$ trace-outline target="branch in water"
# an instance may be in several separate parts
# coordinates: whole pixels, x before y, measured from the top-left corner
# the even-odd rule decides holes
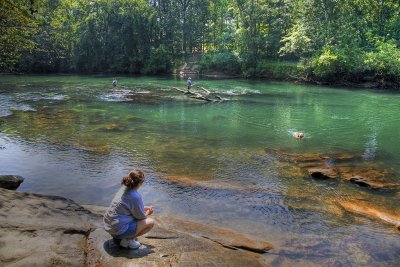
[[[215,100],[208,97],[197,92],[195,92],[188,90],[184,90],[176,87],[172,87],[176,90],[188,96],[188,97],[209,102],[214,102],[219,101],[219,102],[224,100],[221,96],[217,95],[215,95],[215,99],[216,98],[219,100]],[[197,87],[199,88],[206,92],[207,94],[211,94],[212,93],[208,90],[202,87]]]

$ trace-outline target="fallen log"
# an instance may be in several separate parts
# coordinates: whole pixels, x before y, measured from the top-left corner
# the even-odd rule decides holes
[[[192,91],[188,89],[189,90],[185,90],[175,87],[172,88],[176,90],[179,92],[184,94],[191,98],[192,98],[209,102],[220,102],[224,100],[221,96],[217,95],[214,95],[216,99],[212,99],[208,97],[197,92]],[[206,92],[209,92],[206,94],[208,94],[212,93],[208,90],[202,87],[197,87],[199,88]]]
[[[202,90],[207,94],[210,94],[211,92],[205,88],[203,87],[198,86],[196,87]]]

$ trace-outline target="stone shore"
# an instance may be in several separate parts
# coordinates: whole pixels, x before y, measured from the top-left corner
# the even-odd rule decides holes
[[[102,229],[102,215],[106,208],[95,206],[82,206],[69,199],[61,197],[18,192],[0,188],[0,266],[38,266],[42,267],[51,266],[195,266],[268,266],[263,259],[262,254],[273,247],[270,243],[254,240],[231,231],[187,221],[180,220],[166,216],[153,216],[157,223],[153,230],[143,237],[138,237],[143,246],[136,250],[122,249],[114,245],[110,236]]]

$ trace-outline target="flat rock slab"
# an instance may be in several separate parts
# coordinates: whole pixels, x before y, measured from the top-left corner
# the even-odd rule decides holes
[[[95,227],[95,222],[100,223],[102,218],[69,199],[56,196],[47,196],[36,194],[18,192],[4,189],[0,189],[0,225],[2,228],[9,227],[24,229],[58,229],[67,230],[71,232],[88,232]]]
[[[0,227],[0,266],[24,266],[28,267],[35,266],[85,266],[86,258],[85,252],[86,240],[86,234],[70,232],[60,229],[61,230],[51,229],[47,230],[43,229],[27,228],[13,228],[15,227],[6,228]]]
[[[400,232],[400,215],[398,214],[393,213],[389,211],[380,210],[375,207],[372,206],[370,202],[364,201],[350,201],[340,200],[339,203],[345,210],[361,215],[374,219],[376,219],[395,226]]]
[[[0,266],[69,266],[187,266],[267,266],[261,254],[272,247],[269,243],[254,240],[228,230],[162,216],[155,216],[156,224],[155,228],[144,237],[138,237],[143,246],[136,250],[125,249],[115,246],[110,235],[102,227],[102,215],[107,208],[103,207],[87,206],[83,207],[71,200],[62,197],[23,193],[5,189],[0,189]]]
[[[39,195],[26,193],[22,193],[5,189],[0,189],[0,266],[85,266],[86,262],[86,247],[87,237],[91,231],[95,226],[94,222],[98,219],[98,216],[83,208],[71,200],[60,197]]]
[[[88,266],[104,267],[123,266],[226,266],[267,266],[259,254],[246,251],[231,249],[205,238],[195,236],[178,231],[167,229],[156,225],[150,235],[137,238],[142,245],[139,249],[126,249],[116,246],[113,242],[109,234],[100,228],[97,229],[89,235],[88,246]]]
[[[178,220],[171,217],[161,216],[163,217],[159,217],[157,221],[158,225],[167,229],[176,229],[177,226],[179,226],[179,231],[185,233],[201,237],[210,240],[223,246],[234,250],[239,249],[250,251],[258,253],[264,253],[271,249],[272,249],[272,244],[267,242],[251,239],[246,237],[242,235],[229,230],[224,229],[210,226],[193,222],[187,221]]]
[[[137,238],[142,245],[138,250],[120,248],[114,244],[110,235],[100,228],[90,233],[88,241],[88,266],[95,266],[186,266],[268,266],[260,255],[273,247],[270,243],[251,239],[244,236],[228,230],[177,219],[166,216],[155,216],[156,224],[153,230],[144,236]],[[100,214],[104,213],[104,208],[93,206],[84,206],[93,211]]]

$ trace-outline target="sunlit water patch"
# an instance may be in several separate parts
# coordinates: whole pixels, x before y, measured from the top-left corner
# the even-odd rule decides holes
[[[36,109],[29,105],[25,104],[20,104],[22,105],[17,105],[11,106],[10,110],[11,109],[12,110],[27,111],[37,111]]]
[[[118,102],[123,101],[130,101],[134,100],[128,97],[132,95],[133,95],[133,91],[129,90],[113,90],[112,92],[108,93],[98,96],[101,99],[107,101],[114,101]]]
[[[69,97],[66,95],[61,95],[50,92],[40,93],[42,92],[35,92],[31,93],[17,93],[14,95],[16,100],[19,101],[40,101],[44,100],[53,101],[58,101],[67,100]]]
[[[222,94],[233,96],[248,95],[260,94],[260,91],[248,88],[239,87],[235,87],[235,88],[227,90],[221,91],[219,92]]]

